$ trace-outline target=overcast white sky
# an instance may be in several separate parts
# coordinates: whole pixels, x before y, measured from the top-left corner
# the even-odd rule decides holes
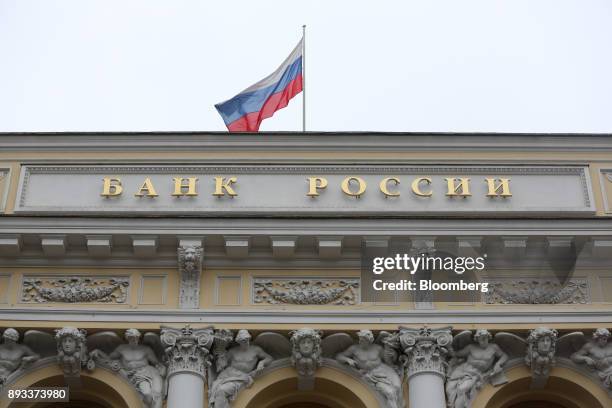
[[[287,56],[301,36],[301,24],[308,24],[306,63],[308,130],[587,132],[612,132],[612,0],[451,0],[445,1],[277,0],[185,1],[123,0],[0,0],[0,131],[97,131],[226,130],[213,105],[230,97],[272,72]],[[301,94],[289,106],[264,122],[260,130],[301,130]]]

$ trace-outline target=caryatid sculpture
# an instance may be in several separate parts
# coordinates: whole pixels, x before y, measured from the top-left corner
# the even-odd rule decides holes
[[[357,333],[358,337],[358,344],[352,345],[346,350],[336,355],[336,360],[342,364],[346,364],[354,368],[360,372],[365,380],[372,384],[375,389],[379,391],[384,398],[386,403],[385,407],[390,408],[403,408],[404,405],[402,395],[402,383],[400,377],[394,368],[390,365],[385,363],[386,354],[383,346],[374,343],[374,334],[369,330],[361,330]]]
[[[135,386],[143,397],[146,406],[152,408],[162,408],[165,380],[166,368],[160,361],[151,347],[147,345],[140,344],[141,334],[137,329],[128,329],[125,333],[125,340],[129,343],[118,345],[108,356],[102,350],[92,350],[91,356],[105,365],[109,365],[113,370],[118,371],[125,375]]]
[[[468,408],[477,391],[495,376],[502,373],[503,366],[508,359],[508,355],[497,345],[489,341],[493,338],[486,329],[478,329],[473,337],[475,343],[473,342],[454,352],[450,365],[446,384],[447,404],[448,408]],[[455,336],[455,340],[466,337],[461,335]]]
[[[292,347],[291,361],[298,373],[298,388],[303,389],[312,389],[314,386],[314,378],[316,369],[319,367],[322,361],[321,332],[310,328],[303,328],[292,332],[290,340]]]
[[[24,367],[40,358],[40,356],[31,350],[28,346],[17,343],[19,339],[19,334],[14,328],[7,328],[2,334],[3,342],[0,346],[0,386],[4,384],[8,376],[19,369]]]
[[[555,356],[558,331],[544,327],[540,327],[530,331],[527,341],[528,345],[527,352],[525,356],[525,364],[531,368],[532,376],[532,387],[537,388],[543,387],[546,383],[550,374],[550,370],[555,363]]]
[[[222,356],[217,355],[216,367],[219,374],[212,383],[209,394],[209,406],[216,408],[230,408],[230,402],[234,400],[241,389],[252,385],[254,375],[261,371],[273,361],[272,356],[267,353],[260,347],[254,344],[250,344],[251,336],[247,330],[239,330],[236,336],[235,340],[238,345],[232,348]]]
[[[592,339],[582,346],[581,349],[571,355],[571,360],[577,364],[586,364],[587,368],[594,369],[606,388],[612,389],[612,344],[609,340],[611,335],[610,331],[604,328],[599,328],[594,333]]]
[[[57,359],[64,373],[65,377],[79,377],[81,372],[81,368],[87,365],[88,361],[88,356],[86,342],[86,331],[71,327],[66,327],[54,331],[57,344]],[[90,368],[93,369],[93,361],[91,359]]]

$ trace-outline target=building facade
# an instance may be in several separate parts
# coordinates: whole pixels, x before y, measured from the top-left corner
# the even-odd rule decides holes
[[[612,137],[604,135],[337,133],[283,133],[230,135],[223,133],[0,134],[0,325],[3,341],[0,347],[1,406],[117,408],[207,407],[258,408],[585,408],[612,407],[612,248]],[[458,290],[451,297],[437,296],[434,289],[376,291],[378,276],[366,266],[367,254],[452,254],[451,259],[482,258],[484,268],[454,272],[472,283],[487,283],[488,290]],[[11,402],[16,391],[37,387],[69,387],[69,402]],[[432,280],[436,270],[422,268]]]

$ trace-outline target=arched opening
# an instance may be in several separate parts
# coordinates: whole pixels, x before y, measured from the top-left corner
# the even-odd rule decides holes
[[[313,390],[299,390],[295,368],[283,367],[272,371],[258,378],[251,388],[242,390],[234,402],[231,408],[382,408],[376,394],[365,384],[342,370],[329,367],[321,367],[317,371]]]
[[[61,403],[57,402],[51,403],[38,402],[34,403],[20,403],[19,408],[143,408],[143,403],[137,392],[126,380],[107,370],[98,368],[92,372],[81,372],[80,386],[72,386],[69,390],[70,401]],[[52,364],[47,366],[37,368],[15,380],[9,387],[13,388],[42,387],[66,387],[64,375],[57,364]],[[0,401],[0,408],[9,406],[5,396]]]
[[[290,404],[284,405],[280,407],[278,408],[329,408],[329,406],[316,403],[294,403]]]
[[[81,378],[81,385],[78,387],[70,387],[69,392],[69,402],[59,403],[48,403],[40,402],[32,405],[32,408],[57,408],[55,407],[69,408],[130,408],[125,402],[122,397],[118,392],[96,378],[85,376]],[[64,376],[55,376],[34,383],[31,387],[65,387]]]
[[[547,401],[525,401],[527,402],[522,402],[511,406],[508,408],[567,408],[563,406],[553,402]]]
[[[507,370],[508,383],[500,387],[494,387],[486,384],[472,403],[473,408],[604,408],[609,406],[610,401],[606,391],[588,377],[574,370],[564,367],[553,367],[548,382],[543,389],[531,389],[531,374],[528,368],[524,366],[518,366]]]

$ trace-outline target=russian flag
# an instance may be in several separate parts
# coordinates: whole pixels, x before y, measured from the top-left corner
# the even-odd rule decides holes
[[[290,99],[301,92],[303,84],[302,77],[303,49],[303,38],[297,45],[289,56],[275,72],[226,101],[216,104],[215,106],[230,132],[257,132],[263,120],[272,116],[277,111],[287,106]]]

